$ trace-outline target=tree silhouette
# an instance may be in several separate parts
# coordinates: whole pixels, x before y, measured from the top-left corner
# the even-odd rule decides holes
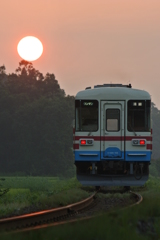
[[[73,163],[72,144],[72,120],[74,117],[74,97],[66,96],[64,90],[60,88],[60,86],[54,74],[47,73],[45,76],[33,67],[33,63],[22,60],[15,72],[8,75],[5,72],[5,66],[1,67],[0,77],[5,74],[6,78],[5,84],[0,84],[0,137],[0,172],[7,173],[15,173],[20,172],[29,175],[67,175],[67,172],[71,172],[74,167]]]

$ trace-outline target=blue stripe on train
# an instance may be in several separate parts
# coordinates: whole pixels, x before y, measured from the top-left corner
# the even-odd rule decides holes
[[[95,151],[80,151],[76,150],[74,151],[75,157],[75,161],[94,161],[115,160],[124,160],[124,152],[122,152],[122,156],[118,158],[118,157],[104,157],[105,152]],[[126,151],[125,154],[125,161],[150,161],[151,159],[151,151]]]

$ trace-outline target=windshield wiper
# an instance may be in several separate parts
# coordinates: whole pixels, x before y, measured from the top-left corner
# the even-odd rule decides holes
[[[136,137],[137,135],[137,134],[134,129],[131,125],[130,122],[128,122],[129,126],[134,133]]]

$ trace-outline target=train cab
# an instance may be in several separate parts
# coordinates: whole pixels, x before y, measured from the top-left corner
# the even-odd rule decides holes
[[[93,89],[89,88],[83,91],[78,92],[75,98],[75,124],[73,134],[73,146],[75,159],[75,163],[77,171],[77,178],[83,185],[102,186],[138,186],[142,185],[147,181],[149,174],[149,165],[151,160],[152,146],[151,115],[151,99],[149,93],[143,90],[132,89],[131,85],[113,84],[96,85]]]

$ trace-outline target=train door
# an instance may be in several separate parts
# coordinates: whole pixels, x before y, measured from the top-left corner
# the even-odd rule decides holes
[[[104,160],[124,160],[124,120],[124,101],[101,101],[101,159]]]

